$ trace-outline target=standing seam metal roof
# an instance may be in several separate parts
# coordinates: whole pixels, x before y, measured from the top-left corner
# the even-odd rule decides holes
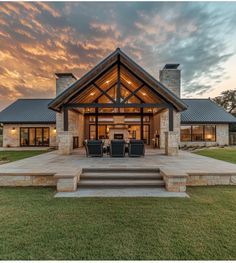
[[[236,123],[236,118],[231,114],[225,111],[223,107],[221,107],[211,100],[209,99],[183,99],[184,102],[188,105],[188,109],[182,112],[181,113],[181,123],[213,123]]]
[[[48,108],[48,104],[53,100],[51,99],[19,99],[0,112],[0,123],[55,123],[56,121],[56,113]]]

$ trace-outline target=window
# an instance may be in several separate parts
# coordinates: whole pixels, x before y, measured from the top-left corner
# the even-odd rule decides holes
[[[192,126],[192,141],[202,141],[204,140],[204,136],[203,125],[198,125],[196,126]]]
[[[183,125],[182,127],[181,125],[181,141],[204,141],[216,141],[216,126],[214,125],[192,125],[187,126]]]
[[[181,126],[181,141],[191,141],[191,126]]]
[[[34,128],[36,127],[29,128],[21,127],[20,130],[20,145],[23,146],[49,146],[49,128],[47,127],[40,127]]]
[[[144,125],[143,128],[143,139],[145,144],[150,144],[149,137],[150,137],[149,134],[149,125]]]
[[[216,126],[214,125],[206,125],[205,128],[205,141],[216,141]]]

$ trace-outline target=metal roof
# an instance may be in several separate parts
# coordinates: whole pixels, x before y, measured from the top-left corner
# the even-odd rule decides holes
[[[183,124],[198,123],[236,123],[236,118],[232,115],[224,110],[225,109],[221,107],[211,100],[209,99],[183,99],[183,100],[188,106],[187,110],[181,112],[181,123]]]
[[[52,110],[48,109],[48,105],[53,99],[19,99],[13,103],[1,112],[0,113],[0,123],[56,123],[56,113]],[[228,113],[221,107],[209,99],[183,99],[184,103],[188,105],[188,109],[181,113],[181,124],[200,123],[236,123],[236,118],[232,115]]]
[[[0,123],[55,123],[56,121],[56,113],[48,108],[48,104],[53,100],[51,99],[19,99],[0,112]]]

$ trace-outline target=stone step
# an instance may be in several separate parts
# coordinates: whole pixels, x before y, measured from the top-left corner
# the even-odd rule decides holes
[[[78,186],[81,187],[162,187],[165,185],[163,180],[80,180]]]
[[[80,180],[86,179],[87,180],[158,180],[162,179],[162,176],[158,173],[135,173],[122,173],[115,172],[111,173],[84,173],[80,176]]]
[[[144,174],[151,173],[158,173],[160,172],[159,168],[153,168],[135,167],[136,168],[130,167],[109,167],[101,168],[97,167],[99,168],[83,168],[82,174],[93,173],[129,173],[146,173]]]

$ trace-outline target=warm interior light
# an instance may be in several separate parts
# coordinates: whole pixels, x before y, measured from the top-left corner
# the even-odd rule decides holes
[[[127,82],[130,86],[131,82],[131,81],[127,81]]]
[[[91,95],[89,96],[94,96],[95,93],[93,92],[89,94]]]
[[[146,96],[146,93],[142,93],[143,96]]]
[[[212,135],[210,134],[209,134],[205,137],[208,139],[212,139]]]
[[[108,80],[106,81],[107,85],[110,81]]]

